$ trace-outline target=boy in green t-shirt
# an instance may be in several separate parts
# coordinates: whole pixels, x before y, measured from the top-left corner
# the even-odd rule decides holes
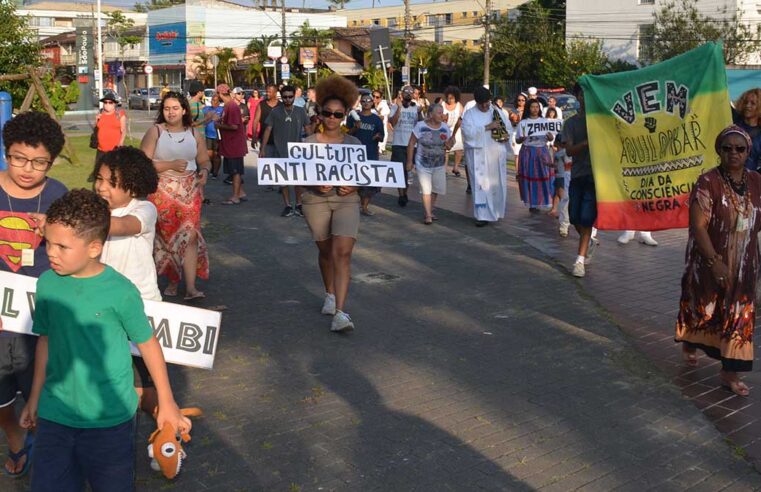
[[[111,217],[107,202],[90,190],[73,190],[54,202],[48,210],[45,234],[47,252],[52,270],[46,272],[38,279],[34,315],[33,332],[40,335],[37,345],[34,378],[30,398],[21,415],[21,425],[26,428],[37,427],[33,464],[32,491],[83,490],[86,480],[93,490],[134,490],[134,436],[137,395],[133,387],[133,372],[128,340],[136,343],[155,383],[159,398],[158,428],[167,423],[184,432],[190,431],[191,422],[181,415],[173,397],[162,352],[144,313],[143,303],[137,288],[125,277],[98,260],[108,235]]]

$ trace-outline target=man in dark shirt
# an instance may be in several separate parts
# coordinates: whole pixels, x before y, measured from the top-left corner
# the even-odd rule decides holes
[[[312,128],[304,108],[294,106],[295,90],[293,86],[285,85],[280,90],[282,104],[272,109],[265,122],[265,129],[260,150],[259,157],[288,158],[288,143],[301,141],[302,133],[309,133]],[[303,216],[301,201],[302,187],[295,186],[295,209],[291,206],[290,193],[290,187],[284,186],[280,189],[284,202],[284,209],[280,216],[289,217],[294,215]]]
[[[576,229],[579,235],[578,255],[572,271],[573,275],[577,277],[585,277],[585,263],[589,262],[596,245],[592,237],[592,231],[597,215],[595,183],[593,177],[588,138],[583,90],[577,82],[573,91],[580,104],[579,112],[566,121],[563,127],[563,140],[566,144],[566,152],[572,159],[571,178],[569,186],[569,216],[570,222]]]

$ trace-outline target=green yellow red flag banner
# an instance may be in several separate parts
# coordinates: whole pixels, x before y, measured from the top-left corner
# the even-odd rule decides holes
[[[689,226],[688,200],[690,192],[700,174],[718,164],[718,157],[714,150],[715,138],[732,120],[721,44],[708,43],[695,49],[666,61],[634,71],[603,75],[585,75],[580,80],[584,93],[590,153],[597,194],[598,212],[597,227],[602,229],[651,231]]]

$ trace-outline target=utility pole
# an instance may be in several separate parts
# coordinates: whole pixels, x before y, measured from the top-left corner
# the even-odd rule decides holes
[[[286,9],[285,0],[282,0],[281,11],[281,31],[283,51],[283,56],[285,56],[285,52],[284,52],[286,44]]]
[[[411,62],[411,17],[409,0],[404,0],[404,18],[405,32],[404,36],[405,42],[405,58],[404,71],[406,71],[408,79],[408,85],[411,80],[410,66]]]
[[[483,85],[487,88],[489,88],[490,71],[490,31],[491,9],[491,0],[485,0],[485,7],[484,26],[485,30],[484,39],[484,66]]]

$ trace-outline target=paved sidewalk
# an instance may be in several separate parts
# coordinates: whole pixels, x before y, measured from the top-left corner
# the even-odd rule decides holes
[[[660,246],[650,247],[633,240],[626,246],[615,242],[621,231],[599,231],[600,242],[585,278],[576,280],[581,288],[610,313],[614,321],[675,385],[681,388],[683,398],[691,400],[717,428],[722,432],[761,470],[761,422],[759,413],[761,398],[761,373],[757,370],[744,376],[751,390],[750,398],[740,397],[721,387],[718,375],[720,363],[701,355],[699,367],[691,368],[682,363],[679,345],[673,343],[674,327],[677,315],[687,236],[686,228],[653,233]],[[569,273],[577,254],[578,237],[571,226],[568,238],[559,238],[556,220],[544,214],[532,214],[521,204],[513,170],[508,170],[508,211],[506,219],[497,224],[496,228],[518,237],[550,257],[558,267]],[[440,202],[443,208],[470,216],[472,208],[470,196],[465,194],[466,183],[464,178],[448,177],[448,193]],[[417,197],[416,186],[412,186],[410,196]],[[757,367],[761,347],[756,345]]]
[[[211,252],[211,280],[202,285],[208,297],[196,305],[224,310],[219,350],[214,371],[171,367],[171,376],[178,400],[185,406],[201,406],[207,414],[195,420],[193,439],[187,446],[189,457],[178,480],[171,484],[149,469],[141,451],[138,457],[138,489],[207,491],[428,490],[761,490],[761,476],[641,353],[579,284],[534,247],[539,236],[515,235],[501,227],[476,229],[469,217],[442,211],[437,225],[423,226],[418,204],[399,209],[390,195],[377,196],[374,218],[362,218],[361,235],[353,260],[353,281],[347,307],[358,328],[346,336],[329,333],[329,317],[318,314],[322,299],[316,249],[302,219],[278,217],[282,205],[277,194],[249,185],[249,202],[236,206],[212,205],[205,209],[205,233]],[[230,190],[219,181],[211,183],[206,194],[217,204]],[[25,490],[27,481],[15,482],[0,476],[1,490]],[[143,417],[137,439],[141,448],[152,425]]]

